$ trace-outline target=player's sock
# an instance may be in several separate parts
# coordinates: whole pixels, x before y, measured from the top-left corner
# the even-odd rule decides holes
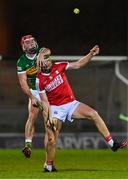
[[[105,137],[106,142],[107,142],[110,147],[113,147],[114,142],[111,135],[107,135],[109,136]]]
[[[53,160],[47,160],[46,164],[49,165],[53,165]]]
[[[46,169],[51,172],[52,171],[53,161],[51,160],[47,160],[47,162],[45,164]]]
[[[25,139],[25,146],[30,147],[31,149],[32,145],[32,140],[30,139]]]

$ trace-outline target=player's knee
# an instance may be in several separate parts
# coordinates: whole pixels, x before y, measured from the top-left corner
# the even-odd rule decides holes
[[[96,121],[98,116],[99,116],[97,111],[96,110],[92,110],[90,113],[90,118],[95,121]]]
[[[56,144],[55,138],[51,136],[49,137],[48,138],[48,142],[53,146],[57,145]]]

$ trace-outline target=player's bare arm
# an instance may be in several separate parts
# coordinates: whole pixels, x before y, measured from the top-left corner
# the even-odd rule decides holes
[[[98,54],[99,54],[99,46],[97,45],[95,45],[90,51],[89,53],[77,61],[75,62],[70,62],[69,65],[68,69],[78,69],[84,66],[89,62],[91,61],[92,57],[93,57]]]
[[[32,94],[27,83],[27,78],[26,73],[21,73],[23,74],[18,74],[18,78],[22,89],[25,94],[28,95],[31,100],[33,105],[36,105],[37,101],[37,100]]]
[[[51,118],[51,113],[50,106],[47,96],[45,92],[41,93],[40,94],[41,102],[43,106],[44,111],[43,112],[44,119],[48,128],[52,129],[54,132],[57,130],[57,119],[55,119]]]
[[[44,60],[44,56],[47,55],[51,55],[51,53],[50,49],[46,48],[45,48],[39,53],[37,61],[37,67],[41,67],[43,64]]]

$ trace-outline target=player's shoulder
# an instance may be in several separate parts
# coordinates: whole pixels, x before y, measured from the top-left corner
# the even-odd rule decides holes
[[[41,75],[41,72],[38,72],[36,76],[38,79]]]
[[[25,57],[25,56],[26,55],[22,54],[17,61],[17,65],[23,64]]]
[[[65,68],[66,70],[69,65],[69,63],[70,62],[66,61],[61,62],[63,61],[59,62],[55,62],[54,65],[55,68],[59,68],[64,70]]]
[[[46,75],[41,72],[38,72],[36,76],[37,79],[41,81],[44,81],[45,78],[47,78],[47,76],[44,76]]]

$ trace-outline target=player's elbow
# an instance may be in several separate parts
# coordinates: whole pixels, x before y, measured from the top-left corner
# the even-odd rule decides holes
[[[24,80],[20,80],[20,85],[22,90],[24,91],[26,86],[25,85],[25,81]]]

